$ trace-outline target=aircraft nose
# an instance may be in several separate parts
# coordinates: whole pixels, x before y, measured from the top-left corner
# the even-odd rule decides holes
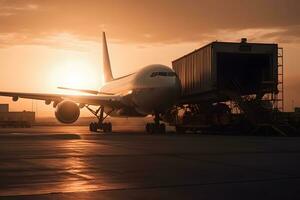
[[[138,91],[134,92],[135,94],[133,99],[135,104],[140,112],[147,114],[150,114],[154,112],[154,111],[163,112],[170,108],[170,107],[174,105],[178,99],[180,95],[180,83],[177,77],[175,79],[175,76],[173,80],[169,78],[166,80],[163,79],[159,81],[157,80],[147,87]]]
[[[160,111],[164,111],[172,106],[176,102],[179,97],[180,93],[180,85],[178,84],[179,83],[175,81],[171,83],[169,83],[161,87],[156,88],[153,92],[151,97],[152,101],[151,106],[152,104],[152,110]]]

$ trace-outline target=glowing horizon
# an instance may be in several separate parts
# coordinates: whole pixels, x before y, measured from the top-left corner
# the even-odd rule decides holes
[[[102,62],[101,31],[106,30],[113,75],[117,77],[134,72],[146,65],[157,63],[171,66],[171,61],[212,41],[238,41],[243,37],[247,37],[249,42],[264,42],[277,43],[284,48],[285,74],[285,105],[288,111],[294,106],[300,105],[299,81],[300,71],[298,67],[300,47],[300,19],[298,15],[300,4],[293,1],[286,1],[282,3],[276,0],[270,4],[262,1],[246,2],[249,12],[244,12],[244,3],[236,0],[232,0],[225,4],[213,0],[209,2],[193,1],[164,1],[159,4],[149,0],[112,3],[108,1],[91,1],[87,2],[78,0],[74,4],[67,1],[41,1],[33,0],[29,2],[23,1],[0,1],[0,67],[0,91],[11,91],[47,93],[66,93],[66,91],[58,90],[58,86],[97,90],[103,85],[102,74]],[[10,98],[0,97],[0,103],[9,103],[12,110],[31,110],[31,100],[21,100],[15,103]],[[53,107],[45,105],[42,100],[38,105],[40,111],[37,116],[53,116]],[[151,10],[156,10],[155,16]],[[232,12],[232,6],[236,12]],[[145,6],[150,9],[145,10]]]

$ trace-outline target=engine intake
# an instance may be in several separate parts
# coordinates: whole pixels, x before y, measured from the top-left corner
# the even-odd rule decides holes
[[[58,121],[62,122],[60,123],[64,123],[68,124],[73,123],[79,118],[80,112],[79,106],[74,102],[73,101],[69,101],[65,100],[57,104],[56,111],[55,110],[55,115]]]

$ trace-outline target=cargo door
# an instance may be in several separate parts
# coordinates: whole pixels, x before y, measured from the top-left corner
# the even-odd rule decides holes
[[[262,54],[240,53],[236,53],[218,52],[217,55],[217,65],[218,87],[220,89],[229,90],[235,90],[236,85],[240,86],[239,87],[240,93],[245,94],[256,94],[263,86],[264,82],[273,82],[273,66],[271,56],[270,54]]]

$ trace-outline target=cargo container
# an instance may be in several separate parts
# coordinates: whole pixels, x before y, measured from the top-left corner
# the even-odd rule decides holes
[[[278,75],[278,62],[277,58],[278,50],[278,44],[247,43],[247,39],[242,39],[241,43],[221,42],[213,42],[184,56],[177,59],[172,62],[172,67],[177,74],[181,82],[182,88],[182,96],[181,101],[189,103],[193,102],[206,101],[215,102],[226,101],[230,98],[222,92],[228,90],[237,92],[241,95],[249,95],[253,94],[262,95],[266,93],[273,93],[277,91]]]

